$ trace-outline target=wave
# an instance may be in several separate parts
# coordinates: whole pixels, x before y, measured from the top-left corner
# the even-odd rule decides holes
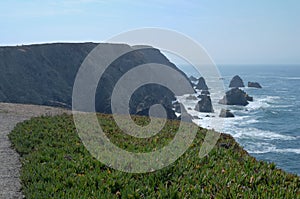
[[[238,140],[243,142],[245,139],[256,140],[295,140],[298,138],[293,136],[280,134],[275,132],[249,127],[237,127],[237,125],[247,126],[247,125],[259,122],[258,120],[254,119],[249,116],[237,116],[239,117],[231,118],[226,118],[206,117],[202,118],[193,120],[196,124],[204,128],[213,129],[217,130],[217,131],[230,134],[235,138]],[[252,119],[247,119],[250,118]]]
[[[261,79],[277,79],[292,80],[300,80],[300,77],[298,76],[282,76],[266,75],[257,75],[254,77]]]
[[[248,143],[244,144],[245,149],[250,153],[255,154],[260,154],[274,152],[272,151],[276,150],[276,146],[268,143],[254,142],[246,142]]]
[[[297,138],[293,136],[280,134],[275,132],[264,130],[259,129],[255,128],[237,128],[239,129],[235,129],[237,133],[236,133],[232,136],[239,139],[247,139],[264,140],[296,140]]]
[[[251,111],[258,110],[264,110],[270,107],[279,107],[277,108],[283,107],[281,108],[287,107],[291,107],[291,105],[278,105],[278,103],[281,98],[278,96],[272,96],[260,97],[254,96],[254,101],[249,103],[246,107],[246,109]]]
[[[259,109],[263,110],[271,106],[272,105],[268,104],[265,100],[257,100],[253,102],[249,102],[249,103],[246,107],[246,109],[250,111],[259,110]]]
[[[300,80],[300,77],[296,77],[298,76],[294,77],[276,77],[278,78],[288,80]]]
[[[245,125],[257,123],[260,122],[256,119],[250,119],[248,120],[239,122],[240,125]]]
[[[279,149],[274,145],[266,143],[273,140],[283,140],[287,141],[292,140],[297,140],[298,137],[260,129],[248,126],[252,124],[259,123],[259,119],[257,117],[256,110],[270,110],[273,114],[277,114],[277,112],[272,111],[268,108],[289,108],[293,106],[291,105],[279,104],[280,96],[268,96],[262,97],[254,96],[255,101],[250,103],[242,109],[238,109],[235,107],[230,108],[235,115],[235,118],[222,118],[218,117],[218,109],[223,107],[215,107],[215,113],[200,113],[194,110],[193,110],[198,100],[186,100],[186,96],[182,96],[178,101],[184,104],[185,107],[192,116],[198,116],[198,119],[193,119],[193,122],[200,126],[204,128],[214,129],[220,132],[230,134],[250,153],[256,154],[263,153],[275,152],[280,153],[295,153],[300,154],[300,149],[294,149],[290,148],[284,149]],[[197,97],[197,94],[193,95]],[[206,117],[208,115],[211,117]]]
[[[278,148],[274,145],[269,143],[253,142],[249,143],[248,142],[246,146],[244,146],[246,150],[250,153],[255,154],[273,153],[293,153],[300,154],[300,149],[294,148]]]

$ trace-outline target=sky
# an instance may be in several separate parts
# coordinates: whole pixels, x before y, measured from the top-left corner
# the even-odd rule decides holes
[[[62,42],[76,42],[89,41],[102,42],[117,34],[134,29],[149,27],[165,28],[177,31],[184,34],[198,42],[204,47],[216,64],[300,64],[300,0],[193,0],[154,0],[150,1],[136,0],[27,0],[0,1],[0,45],[17,45],[37,43]]]

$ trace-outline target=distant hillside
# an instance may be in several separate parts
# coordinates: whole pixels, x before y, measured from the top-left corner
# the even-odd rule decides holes
[[[93,43],[56,43],[52,44],[44,44],[9,47],[0,47],[0,102],[20,103],[31,104],[56,106],[70,108],[72,103],[72,92],[74,81],[78,70],[85,57],[99,44]],[[110,104],[110,98],[112,89],[120,77],[129,70],[140,64],[151,63],[158,63],[167,65],[179,71],[179,69],[166,58],[158,49],[150,48],[151,49],[136,50],[121,57],[111,64],[103,76],[100,80],[102,87],[97,89],[96,98],[96,111],[104,113],[111,113]],[[159,103],[163,104],[169,111],[169,117],[174,119],[175,115],[171,109],[171,102],[175,96],[166,88],[155,84],[142,87],[135,92],[131,100],[130,107],[131,114],[143,113],[143,110],[147,110],[152,104]],[[133,48],[124,44],[102,44],[106,49]]]

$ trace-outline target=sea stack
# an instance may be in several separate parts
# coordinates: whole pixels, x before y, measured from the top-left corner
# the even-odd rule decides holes
[[[201,76],[198,80],[198,82],[196,86],[196,89],[203,90],[208,90],[208,87],[206,83],[204,78],[202,77]]]
[[[248,87],[258,88],[262,88],[262,86],[257,82],[248,82]]]
[[[220,117],[224,118],[235,117],[233,113],[229,110],[225,109],[222,109],[219,116]]]
[[[190,81],[192,81],[196,82],[198,79],[195,77],[191,75],[189,78]]]
[[[195,108],[195,110],[201,112],[212,113],[214,112],[210,96],[204,95],[202,95],[201,98],[200,102],[199,100]]]
[[[220,104],[231,105],[238,105],[245,106],[249,104],[248,101],[253,101],[253,98],[248,95],[247,93],[242,90],[238,88],[234,88],[226,92],[226,94],[219,102]]]
[[[229,86],[230,88],[234,88],[245,87],[242,79],[237,75],[233,77],[231,81]]]

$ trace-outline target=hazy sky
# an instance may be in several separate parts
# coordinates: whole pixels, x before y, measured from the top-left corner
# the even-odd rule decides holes
[[[40,0],[9,0],[0,2],[0,45],[8,45],[65,41],[103,41],[118,33],[133,29],[145,27],[157,27],[166,28],[178,31],[194,39],[204,46],[210,55],[217,64],[300,64],[300,0],[294,0],[177,0],[154,0],[150,1],[134,0]]]

